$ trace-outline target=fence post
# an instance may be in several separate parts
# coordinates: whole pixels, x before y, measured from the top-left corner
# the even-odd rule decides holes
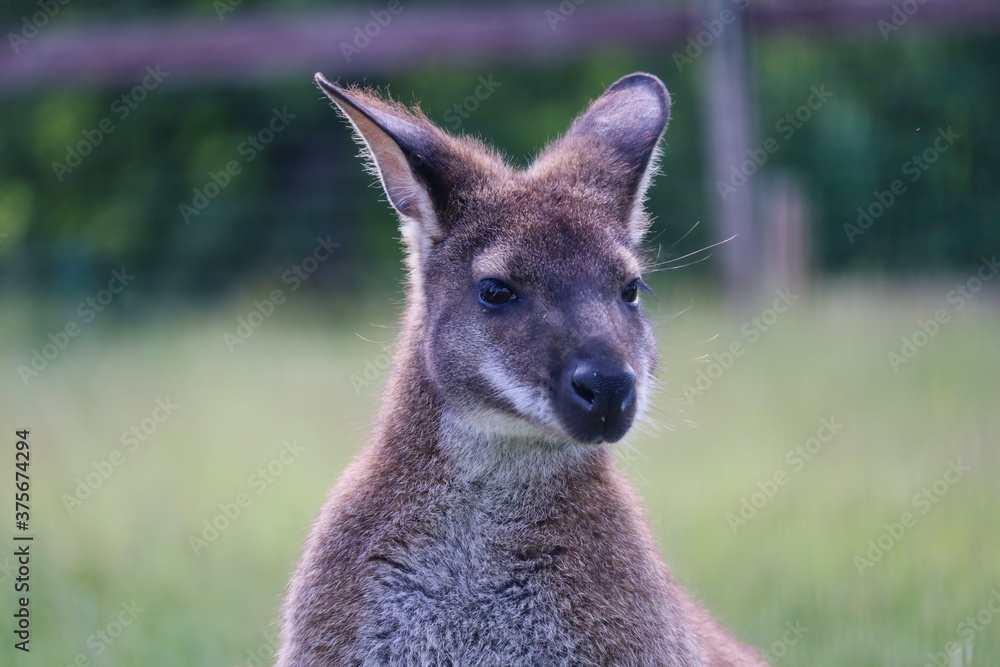
[[[715,38],[706,49],[707,64],[703,71],[702,92],[706,114],[706,144],[708,152],[708,202],[717,233],[713,241],[735,237],[720,248],[723,284],[728,301],[735,306],[747,306],[763,286],[760,233],[756,218],[755,191],[756,172],[761,168],[747,154],[753,147],[755,119],[749,91],[750,83],[747,75],[743,11],[727,0],[709,0],[704,2],[706,29]]]

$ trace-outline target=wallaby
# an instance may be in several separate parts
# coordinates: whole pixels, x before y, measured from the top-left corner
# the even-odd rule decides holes
[[[642,207],[669,114],[670,96],[659,78],[639,72],[618,80],[525,170],[516,169],[477,141],[447,135],[422,114],[358,88],[344,88],[316,75],[317,83],[352,126],[401,221],[409,278],[402,333],[368,446],[337,482],[314,526],[286,594],[279,667],[413,666],[456,667],[760,666],[766,663],[719,628],[670,578],[633,491],[613,463],[610,444],[620,440],[649,404],[657,355],[652,328],[641,308],[643,253],[640,246],[649,221]]]

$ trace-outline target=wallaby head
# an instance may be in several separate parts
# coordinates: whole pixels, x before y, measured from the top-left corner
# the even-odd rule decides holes
[[[653,75],[636,73],[617,81],[574,121],[566,135],[546,148],[527,169],[516,169],[477,141],[448,135],[418,111],[408,110],[361,89],[340,87],[317,74],[316,81],[354,127],[394,209],[400,214],[411,280],[409,317],[427,374],[452,417],[482,435],[584,444],[619,441],[648,401],[656,359],[652,329],[641,307],[643,255],[640,245],[649,222],[642,205],[656,161],[657,146],[668,120],[670,102],[666,87]]]
[[[648,223],[642,204],[670,107],[664,84],[649,74],[634,74],[617,81],[526,169],[516,169],[476,141],[447,135],[424,116],[365,91],[316,80],[354,127],[393,206],[400,214],[410,272],[410,287],[402,337],[376,424],[365,450],[342,475],[316,522],[288,589],[279,667],[434,665],[742,667],[764,664],[716,625],[669,577],[633,492],[614,467],[607,444],[623,438],[648,401],[656,362],[652,328],[641,308],[643,256],[640,245]]]

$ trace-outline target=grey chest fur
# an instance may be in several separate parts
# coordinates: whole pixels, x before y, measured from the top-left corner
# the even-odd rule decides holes
[[[451,667],[529,667],[551,667],[587,664],[576,657],[576,642],[560,619],[561,610],[557,594],[560,559],[567,555],[563,546],[541,542],[542,546],[528,547],[539,540],[527,538],[529,532],[520,519],[483,510],[481,505],[463,504],[442,509],[442,514],[409,533],[403,525],[401,536],[369,559],[375,574],[367,587],[372,607],[359,633],[354,652],[355,664]]]

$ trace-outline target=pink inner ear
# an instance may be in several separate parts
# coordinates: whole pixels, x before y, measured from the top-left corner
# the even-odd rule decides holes
[[[421,210],[425,205],[430,210],[430,201],[422,187],[417,181],[404,153],[398,144],[379,126],[361,114],[350,115],[357,130],[367,145],[385,191],[391,203],[397,211],[410,217],[423,218],[428,214]]]
[[[442,234],[430,196],[422,182],[417,178],[404,150],[390,132],[405,136],[421,132],[416,119],[403,117],[404,111],[398,110],[371,94],[356,90],[347,90],[328,82],[317,74],[317,82],[354,129],[356,137],[366,148],[370,171],[378,177],[393,208],[403,216],[403,236],[414,255],[421,255],[432,241]]]
[[[667,124],[670,106],[669,94],[660,80],[652,75],[637,73],[623,78],[614,84],[585,111],[578,118],[567,133],[567,136],[590,136],[608,144],[608,147],[625,155],[628,159],[644,163],[648,161]]]
[[[545,149],[530,170],[533,174],[566,179],[576,187],[598,193],[615,207],[628,229],[634,243],[640,242],[649,222],[642,205],[656,166],[657,147],[668,121],[670,104],[668,92],[659,79],[647,74],[638,73],[624,77],[610,87],[579,116],[564,137]]]

